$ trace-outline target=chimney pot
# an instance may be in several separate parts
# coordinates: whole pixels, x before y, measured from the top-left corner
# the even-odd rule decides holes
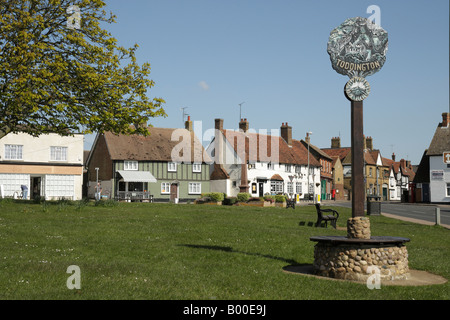
[[[284,123],[283,124],[280,131],[281,135],[281,136],[286,142],[290,147],[292,144],[292,128],[288,126],[288,122]]]

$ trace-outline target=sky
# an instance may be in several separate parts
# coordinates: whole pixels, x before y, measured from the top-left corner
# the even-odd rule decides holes
[[[449,95],[449,0],[407,0],[385,1],[343,0],[339,1],[259,0],[106,0],[106,11],[112,11],[117,17],[117,23],[103,26],[117,39],[120,45],[131,48],[136,42],[139,46],[136,56],[140,64],[147,62],[151,64],[150,78],[156,83],[148,92],[149,98],[160,97],[166,101],[164,108],[168,116],[150,119],[149,123],[156,127],[175,128],[184,127],[182,108],[204,131],[214,127],[214,118],[223,118],[225,129],[237,129],[240,116],[248,119],[250,128],[256,131],[278,129],[285,121],[292,127],[293,139],[304,139],[307,132],[312,132],[311,143],[321,148],[330,148],[332,137],[341,137],[341,146],[350,148],[350,103],[344,95],[344,87],[349,78],[333,71],[327,50],[329,33],[347,19],[358,16],[368,18],[378,13],[376,22],[388,33],[389,41],[385,64],[379,72],[366,78],[371,88],[370,95],[364,101],[364,134],[373,138],[374,148],[380,150],[383,157],[389,158],[395,152],[397,161],[402,158],[418,165],[424,151],[428,148],[443,112],[450,112]],[[90,149],[94,136],[87,135],[84,149]],[[368,6],[376,5],[380,10],[367,12]]]

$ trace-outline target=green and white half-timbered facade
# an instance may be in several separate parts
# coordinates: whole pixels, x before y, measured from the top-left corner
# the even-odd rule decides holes
[[[205,154],[204,149],[190,129],[149,128],[149,136],[135,135],[118,135],[108,132],[97,135],[86,164],[88,171],[87,187],[89,197],[94,198],[95,192],[100,189],[102,197],[120,200],[135,201],[185,202],[197,199],[203,193],[210,192],[210,172],[209,159]],[[185,152],[184,157],[180,158],[174,157],[174,154],[179,154]],[[188,143],[179,138],[189,139]]]

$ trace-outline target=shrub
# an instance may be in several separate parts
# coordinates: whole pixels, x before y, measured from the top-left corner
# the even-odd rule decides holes
[[[250,194],[248,193],[238,193],[237,196],[237,201],[242,202],[247,202],[249,200],[250,196]]]
[[[209,196],[211,199],[211,201],[216,202],[220,202],[224,200],[224,194],[222,193],[217,192],[213,192],[209,194]]]
[[[233,205],[237,202],[237,198],[235,197],[226,197],[223,202],[223,205]]]
[[[249,198],[248,202],[260,202],[265,200],[261,197],[252,197],[250,198]]]
[[[275,198],[275,202],[279,203],[286,202],[286,197],[283,195],[276,195]]]
[[[264,195],[264,200],[270,202],[270,203],[274,203],[275,201],[275,196],[270,195],[266,195],[265,197]]]

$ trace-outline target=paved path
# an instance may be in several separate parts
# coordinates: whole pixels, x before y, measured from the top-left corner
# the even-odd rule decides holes
[[[440,225],[449,229],[450,229],[450,205],[442,204],[427,204],[411,203],[389,202],[381,202],[381,213],[385,216],[398,219],[427,225],[434,225],[436,222],[436,207],[440,208]],[[351,201],[321,201],[322,205],[329,205],[342,206],[351,208]]]

